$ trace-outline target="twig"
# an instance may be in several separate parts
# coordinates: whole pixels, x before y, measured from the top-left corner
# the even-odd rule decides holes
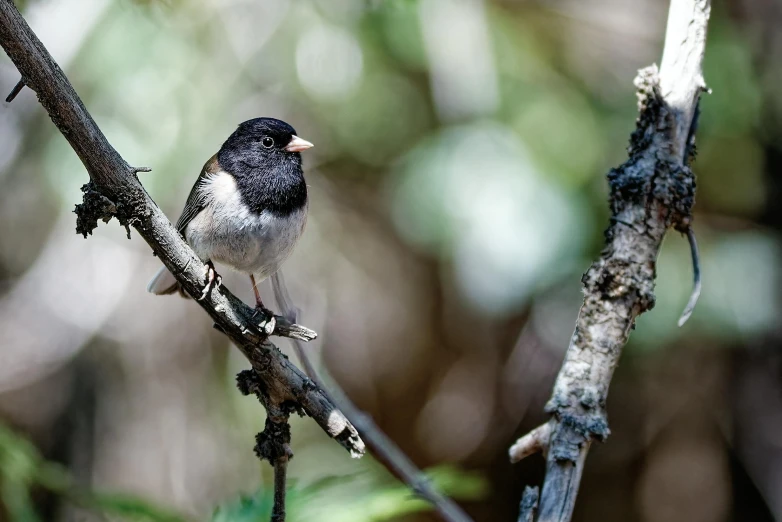
[[[305,342],[311,341],[317,338],[317,333],[314,331],[304,326],[295,323],[288,320],[286,317],[275,315],[275,328],[272,334]]]
[[[533,522],[535,514],[537,510],[538,504],[539,489],[536,487],[528,487],[525,488],[520,505],[520,511],[518,519],[518,522]]]
[[[11,103],[21,91],[25,85],[24,79],[20,79],[6,98],[5,101],[7,103]]]
[[[511,463],[515,463],[535,453],[542,452],[545,458],[547,453],[549,441],[551,434],[551,422],[547,422],[518,439],[510,448],[509,453]]]
[[[701,274],[698,248],[694,231],[691,227],[688,227],[686,233],[690,247],[693,269],[693,288],[688,302],[678,321],[679,328],[684,325],[690,317],[698,301],[702,287]]]
[[[327,392],[331,399],[354,425],[365,440],[371,452],[394,474],[409,486],[415,494],[430,502],[442,519],[448,522],[471,522],[470,518],[454,501],[437,491],[425,475],[415,465],[374,422],[371,417],[355,406],[336,383],[332,380]],[[280,270],[272,278],[272,285],[277,303],[285,317],[292,322],[297,321],[298,309],[294,306]],[[312,363],[305,347],[294,338],[293,343],[297,354],[309,377],[323,390],[327,390]]]
[[[135,174],[138,170],[130,166],[109,143],[86,109],[67,78],[10,0],[0,0],[0,43],[23,77],[25,84],[35,91],[41,104],[86,167],[91,181],[84,188],[84,201],[77,209],[77,229],[86,236],[97,226],[98,220],[108,221],[115,216],[123,226],[133,226],[190,295],[201,295],[206,268],[143,188]],[[220,330],[225,333],[250,361],[258,381],[263,383],[261,397],[264,405],[277,404],[303,411],[314,419],[330,437],[334,438],[354,456],[361,456],[365,450],[363,442],[352,425],[319,388],[282,354],[259,329],[253,320],[254,310],[233,295],[224,285],[198,303],[208,314]]]
[[[274,462],[274,503],[271,518],[271,522],[284,522],[286,517],[285,505],[286,491],[286,481],[288,457],[283,455]]]
[[[639,100],[639,117],[630,142],[628,162],[608,173],[612,219],[606,232],[606,245],[601,256],[582,278],[585,296],[565,358],[546,409],[553,416],[545,479],[540,498],[538,522],[568,522],[571,518],[588,450],[592,442],[605,440],[609,433],[605,409],[611,379],[636,318],[654,305],[655,264],[664,235],[668,229],[688,230],[695,190],[694,176],[688,165],[692,148],[693,121],[700,93],[706,89],[701,72],[710,7],[710,0],[671,0],[662,64],[659,73],[656,66],[641,70],[636,80]]]

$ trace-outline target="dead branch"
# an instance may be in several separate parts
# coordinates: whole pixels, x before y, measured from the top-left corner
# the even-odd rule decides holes
[[[548,447],[552,426],[552,422],[547,422],[533,430],[517,440],[510,448],[509,453],[511,463],[515,463],[531,455],[539,452],[543,453],[545,458],[548,451]]]
[[[109,221],[113,216],[129,231],[132,225],[190,295],[201,295],[205,281],[206,267],[190,248],[140,184],[136,174],[147,170],[130,166],[108,142],[86,109],[67,78],[20,14],[11,0],[0,0],[0,43],[23,77],[23,84],[35,92],[39,101],[81,160],[90,176],[90,181],[84,188],[84,202],[77,207],[77,231],[87,236],[97,225],[98,220]],[[251,362],[258,389],[257,393],[272,418],[269,406],[291,409],[311,416],[329,436],[335,439],[355,457],[364,454],[364,444],[353,426],[320,389],[283,355],[253,320],[254,311],[222,286],[211,291],[199,304],[209,315],[219,330],[225,333]],[[288,322],[279,325],[273,334],[309,340],[315,332]]]
[[[701,73],[710,8],[710,0],[671,0],[662,67],[652,66],[641,70],[635,82],[639,100],[639,117],[630,141],[629,160],[609,173],[611,218],[603,252],[582,278],[585,296],[565,358],[546,409],[553,416],[545,478],[540,499],[538,522],[568,522],[571,518],[587,453],[592,442],[605,440],[609,432],[605,408],[609,385],[623,348],[638,316],[654,306],[654,286],[656,261],[664,235],[670,227],[683,231],[689,230],[695,190],[694,176],[688,165],[691,151],[693,123],[700,94],[706,89]]]

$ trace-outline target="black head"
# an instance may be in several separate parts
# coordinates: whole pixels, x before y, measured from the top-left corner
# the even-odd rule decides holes
[[[272,118],[256,118],[241,123],[236,130],[224,143],[218,153],[218,162],[221,168],[235,177],[246,204],[253,210],[257,212],[268,210],[278,213],[286,213],[301,207],[306,201],[306,186],[302,173],[300,152],[313,145],[297,137],[295,129],[285,122]]]
[[[223,144],[218,154],[218,160],[222,167],[233,174],[239,174],[243,166],[248,166],[252,168],[264,168],[275,162],[300,163],[301,159],[298,152],[285,149],[294,138],[296,134],[295,129],[283,121],[271,118],[257,118],[241,123],[236,130]]]

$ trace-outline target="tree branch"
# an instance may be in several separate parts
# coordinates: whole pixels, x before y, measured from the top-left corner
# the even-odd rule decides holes
[[[637,317],[654,306],[655,265],[663,237],[670,226],[683,232],[689,230],[695,189],[694,175],[689,168],[690,133],[700,94],[706,88],[701,73],[710,7],[710,0],[672,0],[670,9],[661,70],[654,65],[640,71],[635,83],[638,89],[639,113],[636,129],[631,136],[628,161],[608,174],[612,218],[605,233],[606,245],[600,257],[582,277],[585,296],[565,358],[546,409],[553,416],[545,478],[540,500],[538,522],[568,522],[571,518],[586,457],[592,441],[603,441],[609,433],[605,409],[609,385],[621,353]]]
[[[511,463],[515,463],[525,458],[530,455],[541,452],[546,456],[553,423],[549,422],[536,428],[519,439],[510,447],[509,454]]]
[[[370,450],[391,472],[409,486],[415,494],[431,503],[442,519],[448,522],[471,522],[470,518],[454,501],[437,491],[425,475],[415,465],[374,422],[371,417],[356,407],[336,383],[332,383],[329,395],[332,400],[354,425],[366,440]],[[296,322],[299,312],[289,296],[281,271],[277,271],[272,277],[272,285],[277,303],[286,319],[291,322]],[[298,356],[309,377],[325,391],[326,389],[302,344],[295,339],[293,343]]]
[[[77,207],[77,231],[87,236],[97,225],[98,219],[107,221],[114,217],[128,230],[133,226],[190,295],[201,295],[205,283],[206,267],[194,253],[140,184],[135,174],[145,169],[131,167],[108,142],[92,118],[62,71],[33,32],[10,0],[0,0],[0,43],[23,77],[25,85],[33,90],[55,124],[80,158],[90,176],[90,183],[84,186],[84,202]],[[209,315],[219,330],[231,339],[252,364],[264,406],[275,405],[283,405],[311,416],[326,432],[356,457],[364,454],[364,445],[356,430],[320,389],[286,358],[259,328],[254,319],[255,312],[222,286],[211,291],[199,304]],[[273,333],[299,339],[311,338],[314,332],[288,323],[277,328]]]

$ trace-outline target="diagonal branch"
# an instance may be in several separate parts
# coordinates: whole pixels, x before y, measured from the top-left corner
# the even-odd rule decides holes
[[[90,183],[84,186],[84,202],[77,207],[77,230],[87,236],[97,225],[98,218],[107,221],[115,216],[127,230],[133,226],[190,295],[200,295],[204,287],[206,267],[190,248],[143,188],[136,175],[141,169],[130,166],[109,143],[86,109],[67,78],[10,0],[0,0],[0,43],[23,77],[25,85],[33,90],[55,124],[80,158],[90,176]],[[209,315],[219,330],[229,337],[249,360],[262,385],[265,406],[269,404],[294,406],[313,418],[329,436],[335,439],[355,457],[364,454],[364,444],[353,426],[320,389],[286,358],[259,328],[252,316],[256,312],[222,286],[211,291],[199,304]],[[289,322],[283,324],[273,333],[300,339],[311,338],[314,332]]]
[[[623,348],[638,316],[654,306],[654,286],[656,261],[664,235],[670,227],[683,231],[689,230],[695,189],[694,175],[688,167],[693,123],[700,94],[706,89],[701,73],[710,8],[710,0],[672,0],[670,10],[661,70],[654,66],[641,70],[636,80],[640,113],[630,141],[629,160],[609,173],[611,219],[603,252],[582,278],[585,296],[565,358],[546,409],[552,416],[545,480],[540,499],[538,522],[568,522],[571,518],[586,457],[592,442],[605,440],[609,432],[605,409],[609,385]],[[524,436],[521,440],[526,448],[530,439]]]

